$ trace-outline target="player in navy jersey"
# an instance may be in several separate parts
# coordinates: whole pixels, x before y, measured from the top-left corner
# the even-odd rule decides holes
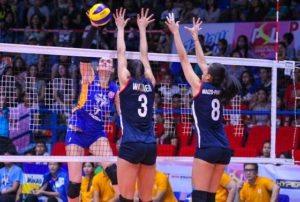
[[[77,106],[72,110],[72,114],[68,124],[68,128],[65,141],[66,143],[66,151],[68,156],[80,156],[84,155],[84,149],[89,149],[90,153],[97,156],[112,156],[112,151],[104,128],[106,120],[106,118],[110,112],[115,100],[118,88],[116,84],[110,81],[110,77],[113,71],[113,59],[101,58],[98,65],[96,74],[94,71],[88,58],[80,58],[80,72],[82,77],[81,84],[81,90]],[[78,201],[82,176],[82,163],[78,162],[70,162],[68,165],[70,180],[68,187],[68,202]],[[92,26],[86,38],[84,39],[82,47],[88,49],[97,29]]]
[[[240,84],[237,79],[228,75],[223,65],[218,63],[207,65],[198,37],[198,33],[202,22],[198,19],[193,19],[193,28],[184,27],[190,32],[195,43],[197,62],[203,73],[202,80],[196,75],[189,61],[179,33],[179,22],[175,22],[174,18],[174,14],[170,13],[168,17],[166,23],[173,35],[178,55],[186,78],[192,88],[193,98],[192,110],[196,129],[198,137],[198,145],[193,163],[192,176],[192,182],[194,189],[192,193],[192,201],[199,202],[214,202],[217,189],[226,164],[230,162],[231,153],[228,140],[223,127],[223,116],[222,112],[224,102],[228,101],[236,95],[240,88]]]
[[[146,36],[146,28],[149,23],[153,22],[152,15],[148,16],[148,10],[142,9],[140,14],[136,17],[140,33],[140,44],[141,62],[144,68],[143,69],[139,61],[134,61],[127,65],[127,61],[125,55],[126,48],[124,38],[124,29],[129,19],[124,19],[126,10],[122,8],[116,11],[114,18],[118,29],[117,42],[118,66],[118,76],[120,84],[120,91],[119,95],[120,101],[120,116],[123,135],[119,152],[119,157],[117,163],[117,175],[120,194],[119,201],[133,201],[136,181],[138,182],[139,197],[141,201],[152,201],[152,187],[154,182],[156,155],[156,143],[154,135],[153,122],[153,117],[154,91],[155,79],[152,72],[148,58],[148,48]]]

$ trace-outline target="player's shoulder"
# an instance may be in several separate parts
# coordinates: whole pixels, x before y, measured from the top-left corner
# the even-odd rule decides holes
[[[109,86],[110,90],[117,91],[118,90],[118,86],[114,81],[110,81]]]
[[[259,183],[263,183],[261,184],[266,183],[273,183],[273,179],[272,181],[270,178],[258,176],[257,178],[257,182]]]

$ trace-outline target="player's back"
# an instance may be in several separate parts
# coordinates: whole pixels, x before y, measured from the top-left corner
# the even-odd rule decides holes
[[[127,86],[120,92],[121,121],[123,132],[122,142],[142,142],[151,143],[155,141],[153,130],[153,116],[154,92],[154,88],[151,82],[147,79],[143,78],[138,80],[131,78],[128,82]]]
[[[220,100],[221,95],[222,91],[221,89],[209,83],[201,82],[201,88],[198,95],[194,97],[193,105],[192,107],[198,138],[199,147],[218,147],[229,148],[229,143],[226,136],[223,125],[223,106]]]

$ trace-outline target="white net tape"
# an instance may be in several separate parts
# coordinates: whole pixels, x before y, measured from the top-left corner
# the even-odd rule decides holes
[[[59,47],[39,46],[37,49],[36,46],[26,45],[6,44],[0,43],[0,52],[24,53],[25,49],[27,53],[39,54],[52,55],[58,55],[90,57],[99,56],[107,58],[117,58],[117,54],[116,51],[104,50],[81,49],[75,48],[65,48]],[[227,57],[206,57],[208,63],[212,63],[217,62],[226,65],[254,66],[259,67],[271,67],[275,66],[278,68],[285,68],[289,66],[295,67],[295,61],[277,61],[262,59],[235,58]],[[180,62],[177,54],[169,54],[153,53],[149,53],[149,61],[172,62]],[[127,51],[126,54],[127,59],[137,60],[140,59],[140,53]],[[190,62],[195,63],[197,62],[195,56],[189,56]]]

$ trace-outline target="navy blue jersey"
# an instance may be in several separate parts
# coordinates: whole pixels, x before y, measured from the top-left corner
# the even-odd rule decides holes
[[[229,148],[229,144],[223,125],[223,106],[220,100],[221,89],[216,87],[209,83],[202,82],[200,89],[199,94],[194,98],[192,106],[193,115],[195,122],[196,129],[198,137],[198,147],[201,148],[212,147],[216,147]]]
[[[127,86],[120,92],[120,97],[121,119],[121,124],[123,132],[122,142],[138,142],[151,143],[155,142],[154,132],[153,127],[153,107],[155,94],[153,85],[149,80],[145,78],[138,80],[131,78],[128,82]]]

